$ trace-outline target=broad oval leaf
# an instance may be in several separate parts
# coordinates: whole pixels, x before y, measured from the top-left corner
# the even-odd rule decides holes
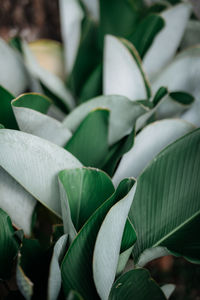
[[[136,188],[136,183],[126,196],[112,207],[109,211],[104,220],[98,233],[95,245],[93,259],[93,271],[94,281],[98,292],[102,300],[107,300],[113,283],[116,275],[119,257],[122,239],[125,226],[128,215],[134,196]]]
[[[145,99],[150,96],[150,88],[148,85],[147,80],[144,73],[142,69],[140,58],[136,50],[133,45],[129,42],[125,40],[120,39],[110,35],[105,36],[104,60],[103,77],[103,93],[106,95],[122,95],[127,97],[133,101],[140,99]]]
[[[176,52],[181,40],[189,18],[191,11],[191,5],[187,3],[182,3],[171,7],[161,13],[161,17],[165,20],[165,27],[157,35],[152,45],[146,54],[143,61],[144,65],[144,69],[151,78],[167,64],[174,56]]]
[[[63,122],[63,126],[65,126],[70,129],[73,133],[81,122],[88,114],[91,111],[100,107],[108,109],[110,111],[109,128],[109,134],[108,141],[110,145],[116,142],[129,133],[132,129],[138,117],[148,111],[144,106],[138,103],[130,101],[128,98],[121,96],[100,96],[89,101],[79,106],[75,109],[65,118]]]
[[[169,144],[173,142],[180,137],[191,131],[195,128],[193,125],[182,120],[176,119],[165,119],[167,120],[158,121],[147,126],[136,136],[134,144],[132,148],[129,152],[124,155],[117,169],[113,178],[115,185],[119,183],[123,178],[131,176],[137,178],[143,170],[154,157],[164,148]]]
[[[63,187],[66,195],[61,201],[62,212],[64,225],[69,223],[69,218],[71,218],[73,224],[77,232],[79,231],[84,224],[95,211],[99,207],[102,205],[105,200],[109,198],[114,191],[114,187],[112,183],[111,178],[105,173],[97,169],[87,168],[79,168],[81,169],[64,170],[59,173],[59,180]],[[65,232],[70,233],[69,224],[65,228]],[[65,211],[68,209],[70,212]]]
[[[151,163],[138,178],[138,183],[136,192],[129,216],[131,221],[134,225],[138,234],[138,238],[133,250],[135,262],[142,260],[142,254],[146,249],[161,246],[166,247],[170,250],[176,247],[176,252],[194,259],[199,259],[199,250],[200,244],[196,229],[199,225],[200,205],[199,199],[200,191],[200,187],[198,183],[200,179],[200,168],[199,170],[200,158],[199,154],[200,148],[200,128],[186,135],[170,145],[157,155]],[[183,248],[183,243],[188,246]]]
[[[12,101],[12,105],[14,113],[21,131],[29,133],[40,137],[48,140],[60,146],[64,146],[71,136],[72,135],[70,131],[62,126],[62,123],[51,117],[46,115],[51,108],[52,107],[52,103],[49,98],[43,95],[35,93],[28,93],[20,96]]]
[[[46,206],[55,213],[60,216],[61,212],[58,183],[57,176],[60,171],[65,168],[76,168],[82,166],[80,162],[67,151],[52,143],[30,134],[12,130],[4,129],[0,129],[0,165],[18,182],[31,194],[44,205]]]
[[[117,280],[113,286],[110,294],[108,299],[111,300],[125,300],[130,299],[145,300],[150,298],[156,300],[165,300],[167,299],[162,291],[154,280],[150,277],[150,272],[145,269],[135,269],[124,274],[120,277]]]

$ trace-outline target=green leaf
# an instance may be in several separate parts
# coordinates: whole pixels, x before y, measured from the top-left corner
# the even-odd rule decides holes
[[[129,179],[125,179],[119,186],[115,193],[99,207],[83,227],[72,243],[62,263],[62,267],[61,268],[63,284],[64,291],[67,296],[70,290],[75,290],[79,292],[84,298],[88,299],[99,299],[94,284],[92,272],[92,268],[93,252],[97,235],[103,221],[107,213],[112,206],[126,196],[132,187],[134,182]]]
[[[182,91],[190,94],[197,99],[192,106],[183,116],[184,119],[198,126],[200,125],[199,117],[200,107],[200,100],[199,102],[200,92],[199,78],[200,74],[200,46],[195,46],[197,47],[190,48],[177,55],[173,61],[161,72],[155,77],[152,83],[152,88],[154,92],[161,86],[167,86],[170,92]],[[169,103],[172,112],[175,108],[176,110],[177,103]],[[178,103],[179,107],[182,106]],[[163,108],[160,106],[160,110]]]
[[[15,180],[0,166],[0,208],[7,212],[11,218],[13,223],[18,227],[23,229],[24,233],[27,235],[31,235],[31,229],[32,217],[36,204],[36,199],[30,194]]]
[[[91,74],[85,83],[81,91],[79,102],[82,103],[87,101],[102,94],[102,65],[98,65]]]
[[[155,122],[147,126],[136,136],[134,144],[130,151],[125,154],[122,159],[117,169],[113,178],[114,185],[117,185],[123,178],[128,177],[133,177],[137,178],[152,159],[163,149],[168,145],[176,140],[180,137],[193,130],[194,126],[182,120],[176,119],[166,119],[164,120]]]
[[[112,288],[111,292],[109,296],[109,300],[123,300],[130,299],[145,300],[150,298],[156,300],[164,300],[166,299],[164,294],[157,284],[156,283],[150,276],[150,274],[147,270],[143,269],[135,269],[124,274],[116,281]]]
[[[12,109],[11,104],[11,100],[15,98],[13,95],[12,95],[5,89],[1,86],[0,87],[0,122],[6,127],[12,129],[18,129],[18,126],[14,115]]]
[[[44,205],[60,217],[61,211],[59,196],[59,190],[57,178],[58,172],[66,168],[75,168],[83,166],[78,160],[65,150],[52,143],[38,137],[25,133],[17,131],[5,129],[0,129],[0,165],[20,184],[33,196]]]
[[[93,271],[94,281],[99,295],[102,300],[108,299],[109,294],[116,275],[121,245],[124,230],[129,211],[133,200],[136,188],[136,183],[124,198],[116,203],[109,211],[104,220],[98,233],[95,245],[93,257]],[[135,242],[136,240],[136,234],[135,236]]]
[[[19,246],[19,242],[15,239],[14,235],[14,231],[10,218],[7,214],[7,213],[0,209],[0,267],[1,265],[0,272],[0,278],[3,279],[7,279],[10,277],[13,264],[18,252]]]
[[[52,73],[51,73],[39,65],[39,63],[31,50],[28,45],[24,42],[22,44],[24,59],[26,66],[33,78],[37,79],[42,85],[44,91],[49,90],[52,96],[56,95],[54,99],[54,97],[51,97],[56,101],[58,102],[58,105],[63,107],[67,111],[71,110],[74,106],[74,100],[70,92],[67,88],[62,80],[57,76]]]
[[[143,253],[146,249],[160,246],[166,247],[170,250],[176,247],[176,252],[182,255],[189,256],[194,259],[199,259],[199,236],[197,236],[197,228],[199,224],[200,204],[198,200],[200,193],[200,188],[198,183],[200,178],[200,171],[199,167],[200,159],[199,154],[200,148],[200,130],[198,129],[186,135],[166,148],[156,156],[151,163],[138,178],[138,183],[136,192],[129,216],[138,234],[138,238],[133,250],[135,262],[139,264],[143,257]],[[183,249],[183,244],[187,245]]]
[[[103,81],[103,93],[106,95],[122,95],[127,97],[133,101],[141,99],[147,99],[150,95],[150,87],[142,68],[141,64],[141,60],[137,51],[131,43],[124,39],[120,39],[110,35],[107,35],[105,39],[104,54]]]
[[[74,64],[76,58],[79,45],[81,37],[81,24],[83,17],[83,12],[78,0],[59,0],[60,15],[61,29],[62,37],[64,44],[65,54],[65,58],[66,74],[70,74]]]
[[[61,287],[61,275],[60,264],[63,258],[66,251],[66,249],[68,238],[68,234],[65,234],[57,241],[54,247],[54,249],[50,265],[50,268],[48,282],[48,300],[57,300]]]
[[[127,135],[127,133],[131,131],[138,117],[145,113],[148,109],[142,105],[138,103],[133,102],[123,96],[102,96],[93,99],[79,106],[71,113],[65,118],[63,122],[63,126],[67,127],[73,132],[75,131],[83,119],[87,116],[90,111],[97,109],[100,107],[110,110],[109,127],[109,136],[108,138],[109,146],[120,140],[123,137]]]
[[[97,167],[101,167],[103,163],[104,159],[108,152],[108,134],[109,112],[107,109],[97,109],[97,110],[90,112],[87,116],[81,123],[65,146],[65,149],[72,153],[76,157],[86,166]]]
[[[111,180],[107,174],[97,169],[85,168],[80,168],[82,169],[64,170],[59,173],[59,182],[63,185],[64,191],[66,195],[62,201],[61,197],[61,203],[63,219],[65,225],[65,231],[70,233],[70,229],[66,227],[68,227],[69,218],[71,219],[77,233],[84,224],[95,211],[99,207],[102,205],[105,200],[109,198],[114,191],[114,187]],[[67,212],[67,206],[70,211],[71,212]]]
[[[122,156],[132,148],[134,142],[135,132],[135,128],[133,128],[133,129],[129,135],[123,138],[118,142],[112,146],[111,147],[103,165],[102,168],[105,171],[111,176],[113,176],[114,170],[115,172],[116,167]]]
[[[151,45],[155,37],[165,25],[165,23],[162,17],[153,13],[142,20],[138,25],[134,33],[129,37],[129,41],[134,44],[135,47],[140,55],[142,59]]]
[[[188,93],[180,91],[176,91],[178,92],[172,92],[169,94],[171,98],[179,103],[183,104],[184,105],[189,105],[193,103],[195,99],[194,98],[193,96]]]
[[[2,39],[0,39],[0,62],[1,68],[0,81],[0,85],[4,86],[9,91],[16,96],[25,91],[28,86],[28,79],[27,72],[25,68],[21,57],[19,53],[13,49]]]
[[[20,96],[12,101],[12,105],[14,113],[20,128],[20,130],[40,137],[48,140],[60,146],[64,146],[71,136],[71,132],[66,128],[62,127],[62,123],[51,117],[47,115],[52,108],[53,110],[53,104],[50,99],[43,95],[35,93],[28,93]]]
[[[160,87],[157,91],[152,101],[154,107],[159,103],[161,99],[165,97],[168,93],[168,91],[166,87]]]
[[[104,34],[110,34],[127,38],[131,34],[133,30],[136,26],[141,16],[140,15],[143,8],[143,1],[137,0],[130,0],[128,1],[120,0],[116,2],[115,0],[103,0],[99,1],[100,5],[100,40],[103,44]]]
[[[144,57],[143,63],[144,69],[147,73],[150,78],[151,78],[159,71],[170,62],[170,61],[174,56],[177,50],[185,30],[189,17],[190,17],[191,7],[189,3],[181,3],[170,7],[159,15],[164,19],[165,23],[165,27],[159,32],[155,38],[153,43]]]
[[[76,96],[80,96],[80,93],[84,85],[90,77],[94,69],[98,66],[101,59],[101,54],[98,48],[98,39],[97,41],[98,33],[98,29],[97,25],[93,20],[89,18],[84,18],[82,25],[82,34],[78,51],[75,63],[71,73],[67,81],[69,86]],[[74,28],[72,28],[71,34],[74,35]]]

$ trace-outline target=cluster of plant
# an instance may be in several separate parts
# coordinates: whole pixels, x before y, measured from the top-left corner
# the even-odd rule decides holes
[[[176,287],[170,283],[160,287],[151,277],[145,265],[153,259],[167,255],[181,256],[193,263],[200,263],[200,240],[198,231],[200,223],[200,128],[200,45],[200,22],[195,19],[191,5],[187,2],[144,2],[140,0],[60,0],[60,11],[63,45],[54,41],[40,40],[29,44],[18,38],[12,39],[9,44],[0,39],[0,158],[0,272],[1,286],[8,289],[10,282],[16,281],[18,291],[9,291],[6,299],[16,299],[21,294],[26,299],[82,299],[87,300],[168,299]]]

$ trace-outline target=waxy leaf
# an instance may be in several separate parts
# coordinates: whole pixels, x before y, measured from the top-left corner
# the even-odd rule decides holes
[[[142,59],[146,53],[151,45],[155,37],[165,25],[164,19],[160,16],[155,14],[151,14],[142,20],[138,25],[134,33],[129,37],[129,41],[132,42],[140,55]]]
[[[111,300],[123,300],[130,299],[145,300],[150,298],[156,300],[163,300],[167,299],[162,291],[156,283],[150,276],[150,274],[147,270],[143,269],[135,269],[124,274],[120,277],[117,280],[113,286],[110,294],[108,299]]]
[[[122,159],[117,169],[113,178],[113,182],[117,185],[123,178],[128,177],[138,177],[143,170],[154,157],[164,148],[169,144],[173,142],[180,137],[193,130],[195,126],[182,120],[176,119],[166,119],[164,120],[155,122],[147,126],[136,136],[134,144],[130,151],[125,154]]]
[[[147,99],[150,95],[150,88],[144,73],[142,69],[140,58],[137,51],[131,43],[125,40],[120,39],[110,35],[107,35],[105,39],[104,57],[103,76],[103,93],[106,95],[122,95],[127,97],[133,101],[141,99]]]
[[[64,224],[68,223],[70,217],[77,233],[84,224],[95,211],[99,207],[103,204],[103,202],[109,198],[114,191],[114,187],[111,180],[107,174],[97,169],[87,168],[79,168],[81,169],[64,170],[59,173],[59,178],[60,182],[63,186],[66,196],[61,203],[63,219]],[[64,231],[70,233],[70,229],[67,225]],[[71,212],[67,212],[67,206],[70,211]]]
[[[89,113],[85,119],[81,123],[74,133],[65,146],[65,149],[70,152],[84,164],[82,165],[93,167],[101,167],[107,154],[109,149],[108,142],[109,111],[106,109],[98,109]]]
[[[145,56],[143,61],[144,69],[147,73],[150,78],[151,78],[165,66],[167,65],[174,56],[176,52],[181,40],[189,18],[191,11],[191,7],[189,3],[183,3],[170,7],[160,14],[162,18],[163,18],[165,22],[165,26],[157,35],[153,43],[148,51]]]
[[[76,290],[86,299],[90,300],[99,299],[95,287],[93,279],[92,270],[92,265],[93,253],[97,234],[106,215],[110,208],[116,203],[122,199],[128,194],[132,187],[135,181],[129,179],[125,179],[119,186],[115,193],[98,208],[83,227],[72,243],[62,263],[61,271],[64,291],[66,295],[72,290]]]
[[[93,259],[93,271],[94,281],[99,295],[102,300],[107,300],[113,283],[116,275],[119,257],[122,239],[125,226],[128,215],[134,196],[136,188],[136,183],[129,192],[126,197],[121,200],[114,205],[109,211],[104,220],[98,233],[95,245]],[[136,234],[135,239],[136,241]]]
[[[0,208],[7,212],[11,218],[12,221],[15,225],[23,230],[25,234],[30,235],[31,233],[31,229],[32,217],[36,204],[36,199],[30,194],[15,180],[0,166]]]
[[[108,141],[109,145],[111,145],[118,141],[123,137],[127,135],[132,129],[138,117],[148,111],[148,108],[146,108],[142,105],[138,103],[130,101],[128,98],[121,96],[100,96],[89,101],[79,106],[70,113],[63,121],[63,125],[73,132],[75,131],[83,119],[87,116],[89,112],[93,110],[101,107],[110,111],[109,126],[109,132]]]
[[[60,264],[63,258],[66,251],[67,246],[68,236],[69,235],[65,234],[57,241],[54,247],[54,249],[50,265],[49,277],[48,282],[48,300],[57,300],[61,287],[61,275]]]
[[[0,129],[0,165],[20,184],[32,195],[39,201],[59,216],[61,215],[61,209],[59,197],[59,192],[57,176],[60,171],[65,168],[76,168],[82,166],[80,162],[68,152],[60,147],[50,142],[29,134],[17,131],[5,129]]]
[[[53,104],[50,99],[43,95],[35,93],[28,93],[21,96],[12,101],[12,105],[14,113],[21,131],[29,133],[40,137],[48,140],[60,146],[64,146],[71,136],[71,132],[66,128],[63,127],[62,123],[51,117],[47,115],[51,108]]]
[[[138,236],[138,238],[133,250],[135,262],[139,264],[142,259],[143,253],[146,249],[160,246],[176,250],[177,254],[188,256],[192,259],[199,260],[200,246],[199,236],[197,238],[197,229],[199,226],[200,204],[199,199],[200,191],[200,187],[198,183],[200,179],[200,168],[199,170],[200,158],[199,154],[200,148],[200,130],[198,129],[186,135],[170,145],[157,155],[151,163],[138,178],[138,183],[136,192],[132,206],[129,215],[131,221],[134,225]]]

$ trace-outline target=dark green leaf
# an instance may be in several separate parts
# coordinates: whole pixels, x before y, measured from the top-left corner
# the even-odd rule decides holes
[[[169,94],[172,99],[177,102],[184,105],[189,105],[193,103],[195,99],[192,95],[186,92],[178,91],[176,92],[172,92]]]
[[[68,79],[68,83],[73,92],[76,96],[80,96],[80,92],[83,87],[83,85],[94,69],[99,63],[100,55],[98,50],[97,39],[97,26],[95,22],[91,19],[88,18],[83,21],[82,30],[82,35],[79,48],[74,66],[69,78]]]
[[[79,101],[81,103],[86,102],[86,101],[102,94],[102,64],[95,68],[95,69],[91,74],[84,85],[82,89]]]
[[[14,259],[16,258],[20,244],[14,236],[14,231],[10,218],[7,214],[7,213],[0,209],[0,279],[8,279],[11,274],[12,266],[13,268]]]
[[[108,152],[108,133],[109,111],[106,109],[97,109],[97,110],[90,112],[87,116],[81,123],[71,138],[66,144],[65,149],[72,153],[75,157],[79,159],[85,166],[96,167],[101,167],[104,159]]]
[[[137,242],[134,247],[134,254],[135,262],[142,257],[142,252],[146,249],[161,246],[174,250],[182,255],[188,256],[192,259],[199,259],[200,245],[199,234],[198,237],[196,229],[199,225],[200,205],[199,199],[200,195],[200,187],[199,183],[200,177],[200,155],[200,128],[186,135],[170,145],[157,155],[148,167],[144,171],[138,179],[138,185],[136,193],[130,212],[129,216],[136,229],[138,236]]]
[[[101,225],[107,213],[112,206],[126,196],[132,187],[135,182],[129,179],[125,179],[125,180],[121,182],[118,188],[114,194],[106,201],[102,205],[90,218],[81,230],[71,245],[62,263],[61,271],[62,273],[63,287],[66,295],[72,290],[78,291],[85,299],[90,300],[99,299],[94,284],[92,272],[92,266],[93,252],[97,235]]]
[[[1,86],[0,87],[0,122],[7,128],[14,129],[18,129],[18,126],[14,115],[12,110],[11,103],[11,99],[12,101],[15,97],[12,95],[5,89]]]
[[[127,136],[123,138],[118,142],[111,147],[103,165],[102,168],[105,171],[111,176],[113,176],[114,172],[119,161],[122,156],[132,148],[134,142],[135,132],[135,128],[133,128],[132,132]]]
[[[132,33],[141,16],[141,11],[143,7],[143,1],[137,0],[118,0],[116,4],[116,0],[100,0],[100,40],[103,44],[104,34],[111,34],[116,36],[127,37]]]
[[[43,95],[36,93],[26,93],[28,94],[23,94],[23,95],[15,99],[12,103],[14,106],[19,107],[23,107],[35,110],[44,114],[46,114],[49,108],[52,104],[52,102],[50,99]]]
[[[166,298],[164,294],[157,284],[156,283],[150,276],[150,274],[147,270],[143,269],[135,269],[124,274],[116,281],[112,288],[109,298],[109,300],[125,300],[129,299],[144,300],[150,299],[155,300],[165,300]]]
[[[164,98],[168,93],[168,92],[167,88],[163,87],[160,87],[156,93],[152,101],[154,108],[160,101],[160,100]]]
[[[94,212],[97,208],[101,206],[105,200],[106,200],[113,194],[114,190],[113,184],[111,180],[107,174],[97,169],[85,168],[79,168],[81,169],[64,170],[59,173],[59,179],[63,185],[67,196],[67,200],[69,204],[71,216],[72,221],[77,232],[79,231],[84,224]],[[61,204],[65,207],[64,203]]]
[[[137,50],[140,55],[141,58],[143,58],[149,48],[158,32],[163,28],[165,24],[164,20],[161,16],[154,14],[148,16],[139,23],[136,30],[129,38],[129,40],[133,43]]]

